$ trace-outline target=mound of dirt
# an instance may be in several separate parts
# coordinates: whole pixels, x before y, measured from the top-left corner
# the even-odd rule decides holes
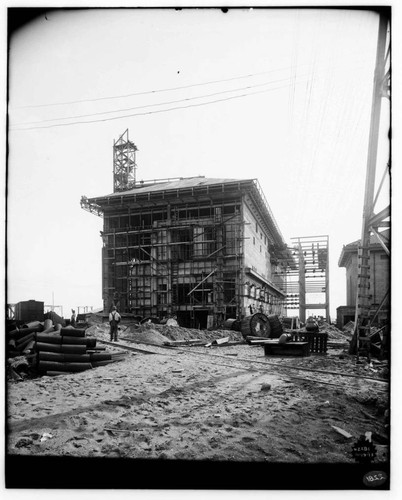
[[[90,326],[100,324],[102,324],[103,320],[103,316],[102,313],[94,313],[90,315],[88,315],[86,320],[87,322]]]
[[[149,325],[144,325],[136,328],[132,327],[127,328],[124,332],[124,337],[133,341],[140,342],[145,342],[159,345],[163,345],[165,342],[169,342],[170,339],[158,331],[154,328],[156,325],[151,324]]]
[[[211,331],[207,330],[200,330],[188,328],[164,325],[153,325],[153,327],[171,340],[188,340],[197,339],[205,341],[209,341],[228,336],[230,341],[238,341],[243,340],[242,333],[230,330],[215,330]]]
[[[109,334],[110,327],[108,323],[104,323],[102,324],[95,324],[86,329],[85,334],[88,337],[96,337],[103,338],[104,335]]]
[[[323,322],[319,324],[319,331],[322,333],[327,333],[329,339],[345,341],[351,338],[351,333],[346,331],[346,332],[340,330],[336,327],[325,322]]]
[[[132,325],[128,326],[124,325],[119,326],[119,336],[139,342],[147,342],[161,345],[165,342],[176,340],[192,340],[196,339],[208,342],[225,337],[229,337],[229,341],[243,341],[242,333],[231,330],[216,330],[212,331],[187,328],[177,326],[163,325],[150,323],[146,323],[142,325]],[[86,336],[101,338],[107,340],[109,336],[109,323],[91,325],[86,331]]]

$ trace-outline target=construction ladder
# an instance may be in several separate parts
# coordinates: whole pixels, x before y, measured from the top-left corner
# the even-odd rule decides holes
[[[358,259],[357,302],[356,333],[356,347],[357,361],[359,361],[359,355],[366,356],[369,361],[370,359],[370,330],[371,326],[370,321],[370,310],[372,297],[370,293],[370,249],[368,245],[358,246]]]

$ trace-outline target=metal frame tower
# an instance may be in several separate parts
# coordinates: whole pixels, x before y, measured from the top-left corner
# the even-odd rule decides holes
[[[136,152],[138,149],[134,143],[129,140],[128,128],[119,138],[117,141],[114,141],[113,152],[113,172],[114,192],[118,192],[128,190],[136,186]]]
[[[294,256],[297,256],[297,269],[287,271],[287,305],[292,309],[299,307],[299,315],[300,321],[306,322],[306,309],[320,309],[325,310],[326,318],[329,323],[330,319],[329,282],[329,236],[325,235],[321,236],[315,236],[297,237],[291,238]],[[324,296],[325,298],[323,303],[309,302],[306,296],[311,294]]]
[[[379,232],[379,228],[390,228],[390,205],[376,214],[374,210],[385,178],[389,171],[390,163],[387,164],[376,194],[374,197],[378,146],[382,98],[386,97],[390,99],[390,40],[388,34],[389,19],[385,12],[381,11],[379,17],[378,39],[372,98],[372,108],[366,174],[361,240],[358,249],[358,270],[357,295],[355,317],[355,329],[349,351],[352,354],[356,353],[358,359],[360,354],[370,355],[370,335],[371,325],[379,311],[385,303],[389,292],[385,296],[376,312],[372,316],[371,306],[372,298],[370,288],[370,240],[372,233],[382,246],[387,255],[390,256],[390,242]]]

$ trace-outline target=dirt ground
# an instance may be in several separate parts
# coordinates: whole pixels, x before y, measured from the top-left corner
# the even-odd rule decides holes
[[[125,459],[191,460],[280,463],[357,463],[351,451],[358,438],[369,432],[377,453],[370,468],[376,469],[388,461],[389,410],[387,370],[379,362],[356,364],[354,357],[347,354],[347,338],[333,329],[327,354],[312,354],[308,357],[265,356],[263,347],[237,343],[242,338],[239,333],[230,331],[206,332],[154,325],[139,328],[122,325],[118,343],[110,344],[107,324],[94,324],[85,334],[98,338],[97,344],[105,346],[107,352],[126,352],[124,360],[79,373],[41,377],[20,382],[8,381],[7,405],[8,415],[7,451],[10,456],[117,457]],[[162,344],[167,341],[199,338],[210,341],[228,335],[233,345],[167,347]],[[345,430],[350,436],[346,437],[332,426]]]

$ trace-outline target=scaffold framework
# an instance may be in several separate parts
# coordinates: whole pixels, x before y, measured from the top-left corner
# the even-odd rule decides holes
[[[306,312],[308,309],[321,310],[325,310],[326,319],[330,322],[329,303],[329,236],[324,235],[320,236],[313,236],[297,237],[291,238],[292,244],[292,253],[297,263],[296,268],[292,269],[288,268],[286,272],[286,309],[299,309],[299,317],[302,322],[306,322]],[[324,299],[323,303],[316,301]]]

